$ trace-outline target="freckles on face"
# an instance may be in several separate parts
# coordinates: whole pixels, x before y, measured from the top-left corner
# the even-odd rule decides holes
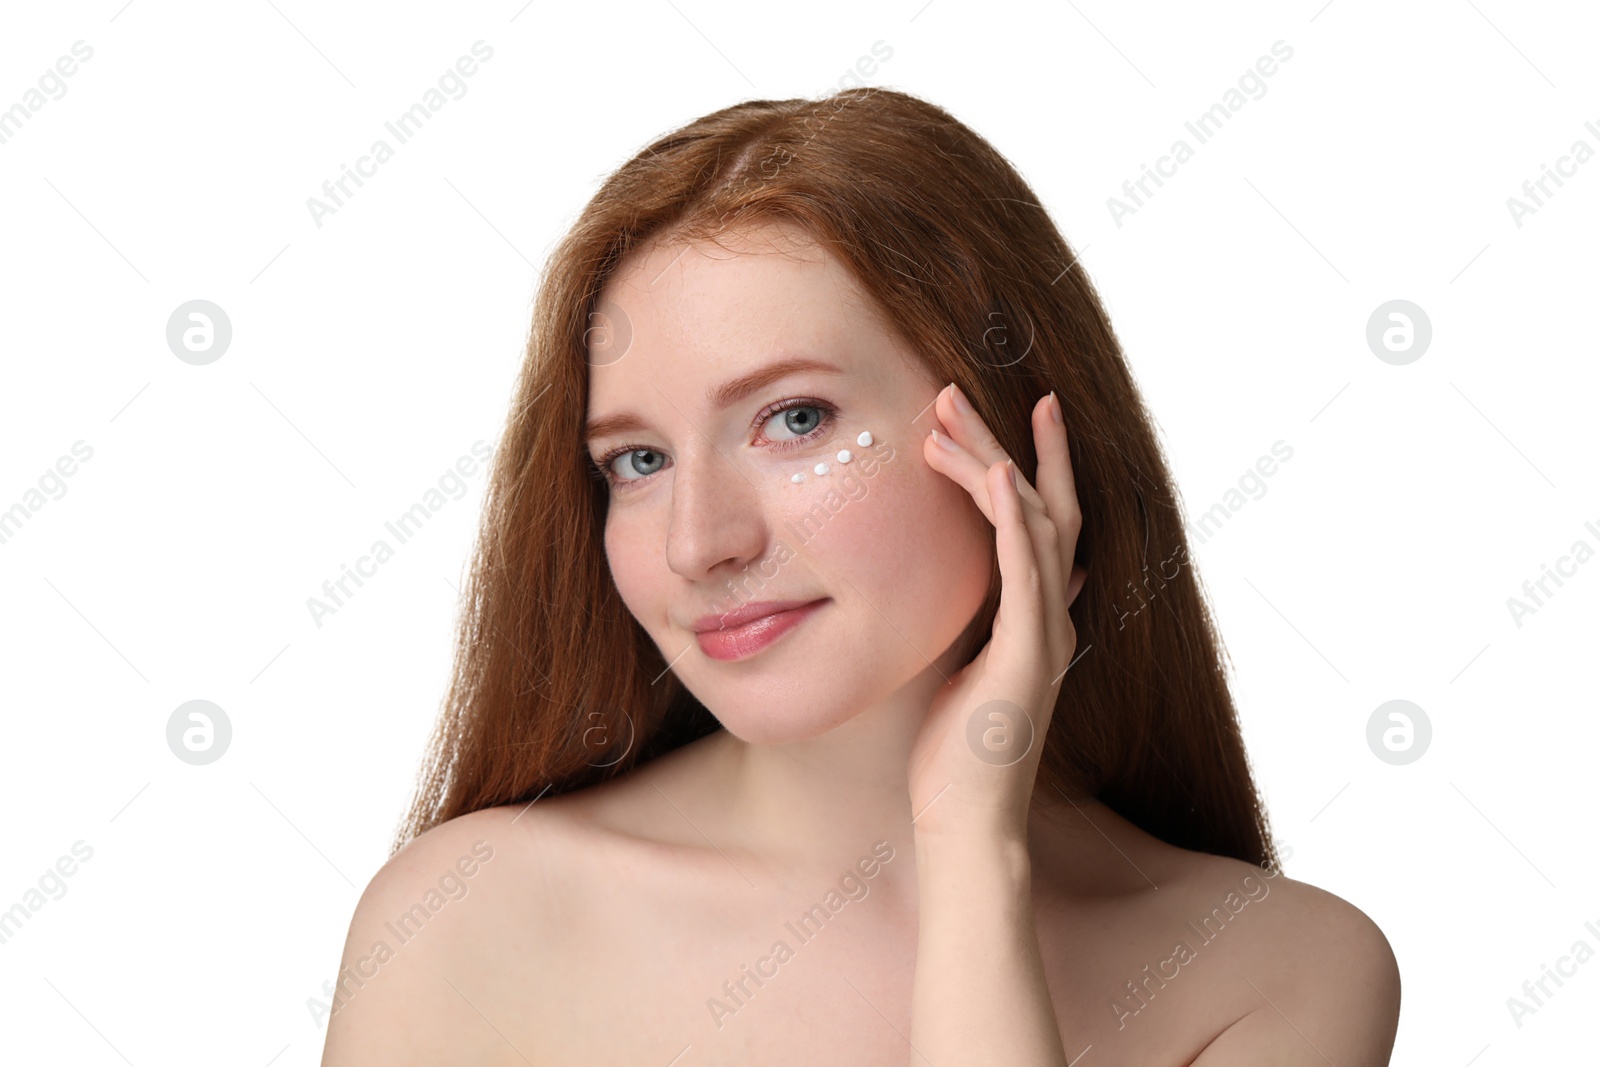
[[[694,248],[641,248],[607,288],[606,299],[629,320],[632,342],[625,358],[590,368],[590,420],[636,415],[628,429],[591,442],[597,458],[624,445],[650,452],[649,462],[632,471],[631,452],[607,465],[640,481],[611,489],[604,530],[605,549],[618,592],[679,680],[737,736],[758,744],[805,739],[835,727],[923,672],[964,631],[987,591],[994,532],[965,490],[928,466],[921,450],[937,388],[899,334],[885,328],[842,265],[828,255],[700,255]],[[712,656],[692,625],[704,615],[719,616],[753,601],[827,601],[776,641],[730,659]],[[729,382],[769,371],[795,355],[823,360],[837,369],[772,376],[747,394],[724,391]],[[823,400],[830,415],[771,416],[774,405]]]
[[[851,462],[796,484],[774,471],[746,514],[729,519],[758,523],[764,530],[762,554],[722,573],[709,598],[710,611],[729,611],[751,601],[827,596],[832,601],[799,628],[745,661],[718,662],[703,655],[693,636],[671,619],[672,598],[648,592],[672,588],[674,576],[664,560],[665,504],[652,521],[635,514],[607,524],[607,548],[618,587],[634,591],[628,602],[676,674],[731,733],[749,743],[772,744],[807,739],[833,729],[923,672],[960,636],[987,594],[994,533],[965,490],[928,466],[919,444],[921,431],[908,425],[906,434],[854,452]]]
[[[811,494],[795,493],[799,518],[790,520],[796,550],[814,572],[822,575],[839,605],[851,615],[851,630],[866,637],[852,642],[846,655],[897,683],[921,671],[959,636],[987,594],[994,532],[967,491],[927,465],[920,446],[925,429],[906,423],[904,433],[857,453],[852,462],[793,488],[814,487]]]

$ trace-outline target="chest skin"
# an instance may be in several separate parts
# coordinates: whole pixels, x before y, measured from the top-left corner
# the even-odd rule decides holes
[[[548,1064],[841,1064],[882,1065],[916,1061],[908,1044],[917,943],[916,905],[857,877],[853,897],[836,881],[799,879],[712,852],[613,839],[566,860],[557,902],[534,914],[493,916],[492,931],[470,954],[471,982],[507,1040],[504,1062]],[[1035,919],[1047,976],[1069,1061],[1091,1047],[1094,1064],[1184,1065],[1246,1008],[1229,976],[1249,953],[1248,907],[1211,942],[1200,942],[1193,923],[1217,903],[1180,880],[1165,879],[1165,890],[1075,899],[1034,873]],[[1169,962],[1179,941],[1199,946],[1182,966]],[[899,847],[891,863],[914,862],[910,847]],[[489,907],[513,912],[497,896]]]

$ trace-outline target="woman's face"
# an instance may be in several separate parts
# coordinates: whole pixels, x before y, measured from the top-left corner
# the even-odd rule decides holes
[[[791,228],[767,224],[719,245],[644,245],[628,256],[602,293],[589,349],[588,453],[612,480],[604,543],[613,579],[626,605],[685,685],[735,737],[769,744],[808,739],[830,730],[911,680],[957,640],[982,604],[990,575],[993,529],[965,491],[926,464],[922,451],[938,389],[904,341],[877,318],[844,266]],[[743,628],[735,611],[821,601]]]

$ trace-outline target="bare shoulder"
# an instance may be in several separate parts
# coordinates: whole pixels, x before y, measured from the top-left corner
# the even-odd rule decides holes
[[[704,746],[689,745],[603,783],[522,804],[479,810],[442,823],[409,842],[374,874],[356,905],[343,952],[323,1060],[324,1067],[468,1062],[486,1064],[538,1062],[558,1047],[565,1023],[539,1007],[568,1000],[573,967],[588,958],[607,921],[607,901],[636,905],[628,887],[644,884],[662,888],[656,857],[683,834],[651,783],[695,782],[703,770]]]
[[[1213,1037],[1193,1062],[1194,1067],[1216,1067],[1246,1061],[1312,1065],[1330,1061],[1360,1067],[1388,1065],[1398,1023],[1401,994],[1399,967],[1390,943],[1377,924],[1354,904],[1321,888],[1239,860],[1208,855],[1194,864],[1185,891],[1200,936],[1248,912],[1250,921],[1233,925],[1239,935],[1217,959],[1217,974],[1234,1020]]]
[[[485,993],[486,980],[510,953],[537,956],[541,930],[554,920],[547,891],[558,871],[565,824],[560,805],[540,803],[527,808],[499,807],[461,815],[418,836],[388,860],[372,877],[355,907],[333,990],[323,1062],[326,1067],[373,1063],[520,1062],[520,1051],[509,1048],[493,1025],[494,997]]]

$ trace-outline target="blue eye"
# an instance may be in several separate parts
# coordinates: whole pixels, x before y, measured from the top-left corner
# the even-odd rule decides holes
[[[794,436],[770,438],[764,447],[780,451],[803,446],[821,439],[837,412],[831,405],[813,399],[792,398],[767,407],[755,420],[753,430],[764,431],[771,424],[778,424],[778,429]],[[599,476],[615,489],[626,483],[640,483],[663,469],[665,454],[657,450],[637,445],[624,445],[610,451],[595,461]],[[628,473],[617,473],[618,466]]]
[[[618,481],[631,481],[648,476],[657,472],[664,461],[664,455],[649,449],[631,449],[622,454],[616,455],[607,461],[606,472]],[[624,469],[631,469],[639,478],[616,474],[615,470],[619,460]],[[655,457],[655,463],[650,463],[646,457]]]
[[[782,428],[800,437],[811,435],[822,423],[824,418],[823,408],[814,404],[802,404],[785,409],[779,410],[767,419],[768,425],[781,421]],[[791,439],[779,439],[780,445],[785,440],[795,440]]]

